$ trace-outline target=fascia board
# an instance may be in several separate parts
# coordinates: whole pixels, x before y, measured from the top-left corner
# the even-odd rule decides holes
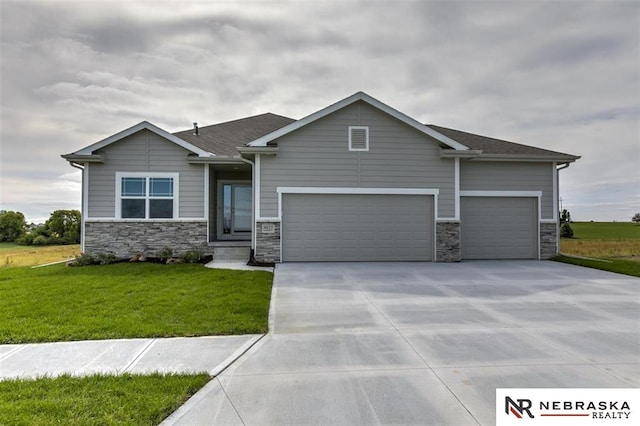
[[[440,149],[440,158],[473,158],[477,157],[482,154],[482,150],[468,150],[462,151],[446,149]]]
[[[206,157],[188,156],[186,161],[191,164],[245,164],[239,157],[223,156],[210,157]]]
[[[102,156],[98,154],[86,155],[80,155],[73,153],[69,154],[61,155],[61,157],[70,162],[78,162],[83,163],[87,162],[89,163],[93,162],[96,163],[103,162]]]
[[[95,151],[107,146],[139,131],[146,129],[178,145],[187,150],[196,154],[201,157],[211,157],[215,154],[203,150],[154,125],[147,121],[143,121],[135,125],[82,149],[74,153],[77,155],[90,155]]]
[[[568,155],[564,156],[555,156],[533,155],[497,154],[482,154],[469,160],[474,161],[514,161],[537,162],[549,162],[568,163],[573,162],[580,158],[579,156],[572,156]]]
[[[254,147],[255,146],[241,146],[235,148],[242,154],[275,154],[278,152],[279,148],[276,146]]]
[[[363,101],[403,122],[417,130],[443,143],[451,148],[458,150],[468,150],[469,148],[428,127],[414,119],[383,103],[363,92],[358,92],[346,98],[320,110],[249,143],[247,145],[253,147],[266,146],[268,142],[272,141],[343,108],[357,101]]]

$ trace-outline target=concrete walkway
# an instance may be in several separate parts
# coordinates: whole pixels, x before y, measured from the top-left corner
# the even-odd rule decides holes
[[[197,373],[205,372],[213,376],[217,375],[260,339],[263,335],[244,335],[242,336],[225,336],[182,338],[106,340],[33,344],[0,345],[0,379],[50,377],[66,374],[76,375],[137,373],[142,374],[154,372]]]
[[[392,264],[356,263],[330,264],[283,264],[276,267],[269,334],[165,421],[165,425],[280,425],[323,424],[342,425],[400,424],[495,425],[495,388],[523,387],[631,388],[640,386],[640,279],[553,262],[527,261],[490,261],[453,264],[421,263]]]

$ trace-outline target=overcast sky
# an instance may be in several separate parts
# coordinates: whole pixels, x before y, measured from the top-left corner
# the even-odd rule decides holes
[[[60,157],[102,139],[145,119],[170,132],[191,128],[193,121],[206,125],[266,112],[300,118],[361,90],[420,121],[583,156],[561,174],[561,201],[575,220],[629,220],[640,208],[640,2],[634,1],[334,1],[62,1],[0,0],[1,60],[0,209],[23,211],[30,221],[43,221],[56,209],[80,208],[80,173]]]

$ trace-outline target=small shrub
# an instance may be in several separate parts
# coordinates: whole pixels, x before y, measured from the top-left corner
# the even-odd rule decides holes
[[[101,265],[107,265],[112,264],[118,262],[118,258],[112,253],[99,253],[96,257],[96,261]]]
[[[97,264],[96,259],[89,255],[84,253],[81,253],[81,255],[75,257],[75,261],[73,263],[74,266],[87,266]]]
[[[573,230],[568,222],[565,222],[562,226],[560,230],[560,236],[564,238],[572,238],[574,234]]]
[[[32,244],[38,246],[47,245],[50,243],[48,238],[46,236],[42,235],[38,235],[33,239]]]
[[[204,258],[204,254],[201,250],[195,249],[191,249],[181,256],[180,260],[181,259],[183,263],[201,263],[203,258]]]
[[[157,253],[157,257],[162,261],[165,262],[173,257],[173,250],[167,247],[165,247]]]

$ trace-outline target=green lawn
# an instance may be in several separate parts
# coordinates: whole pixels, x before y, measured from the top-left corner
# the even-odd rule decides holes
[[[2,242],[0,242],[0,253],[7,251],[17,250],[23,248],[27,249],[30,246],[21,246],[14,243]]]
[[[122,263],[103,266],[69,267],[58,265],[35,269],[25,268],[4,268],[0,270],[0,343],[17,343],[125,338],[247,334],[267,332],[268,326],[268,312],[273,274],[269,272],[218,270],[207,269],[200,265],[166,265],[146,263]]]
[[[207,374],[191,375],[155,375],[139,376],[126,374],[122,376],[93,376],[80,378],[65,376],[32,380],[16,380],[0,381],[0,425],[48,425],[52,424],[73,425],[158,424],[181,405],[211,379]]]
[[[640,225],[629,222],[572,222],[571,226],[574,232],[574,238],[562,238],[560,242],[560,250],[563,255],[557,256],[554,260],[562,262],[640,277]]]
[[[640,239],[640,224],[636,224],[631,222],[571,222],[571,226],[574,232],[574,238],[591,240],[596,239]]]
[[[565,263],[588,267],[623,274],[640,277],[640,262],[635,260],[615,259],[609,259],[604,261],[592,259],[585,259],[565,256],[563,255],[558,255],[553,260]]]

